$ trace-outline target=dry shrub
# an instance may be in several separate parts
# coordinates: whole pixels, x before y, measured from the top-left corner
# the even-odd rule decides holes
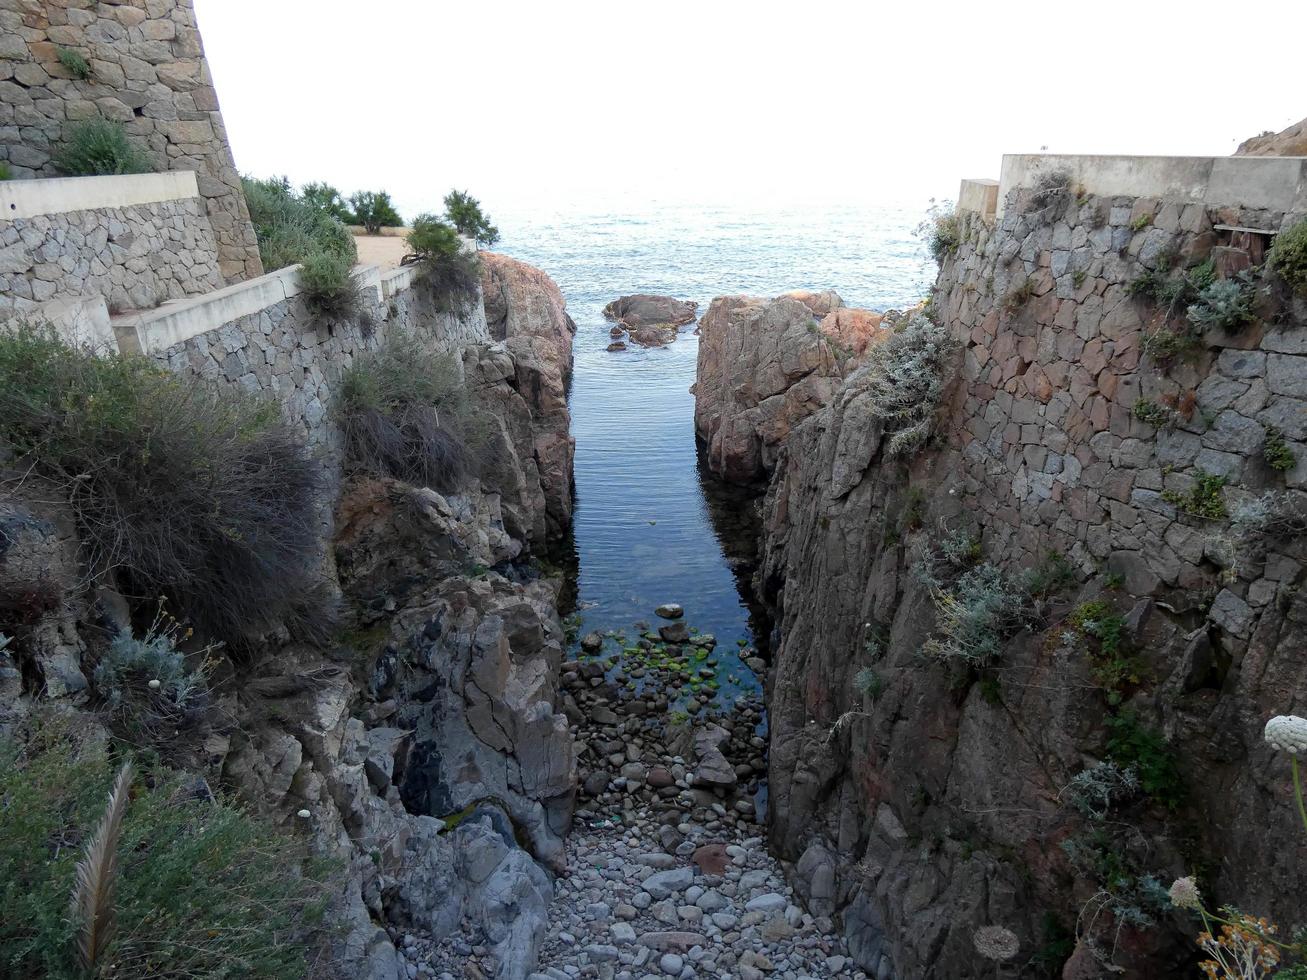
[[[30,325],[0,336],[0,442],[8,442],[24,462],[67,492],[92,576],[113,572],[122,591],[138,598],[170,597],[173,610],[205,634],[237,645],[293,615],[304,617],[302,596],[312,594],[318,579],[319,529],[314,514],[321,472],[274,405],[233,390],[216,391],[178,378],[138,355],[97,357],[87,350],[70,347],[47,328]]]
[[[479,424],[462,376],[461,363],[452,355],[434,352],[414,335],[396,332],[382,349],[359,355],[342,377],[336,414],[346,442],[348,460],[355,468],[452,493],[474,473],[474,448],[485,444],[485,432]]]

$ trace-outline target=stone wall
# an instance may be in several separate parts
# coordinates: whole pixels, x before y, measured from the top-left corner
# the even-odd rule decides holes
[[[1283,757],[1261,740],[1266,719],[1307,707],[1306,537],[1291,528],[1232,522],[1268,494],[1303,507],[1307,461],[1307,306],[1267,279],[1255,325],[1198,334],[1182,357],[1149,356],[1151,334],[1184,327],[1184,309],[1171,316],[1128,287],[1173,254],[1178,269],[1210,256],[1228,272],[1251,260],[1267,239],[1217,226],[1277,231],[1304,215],[1182,201],[1100,196],[1057,184],[1015,189],[997,226],[964,215],[962,242],[941,270],[931,309],[963,347],[934,443],[906,462],[888,456],[864,372],[850,375],[828,405],[794,428],[778,461],[764,507],[763,563],[757,582],[778,623],[772,672],[769,830],[773,847],[796,864],[796,885],[814,904],[839,910],[857,962],[881,976],[979,975],[972,935],[982,925],[1005,925],[1021,939],[1021,958],[1050,952],[1059,930],[1078,939],[1066,976],[1107,976],[1094,948],[1127,977],[1179,975],[1193,968],[1195,925],[1162,911],[1131,923],[1101,904],[1104,885],[1062,845],[1091,838],[1096,826],[1067,803],[1066,787],[1076,775],[1109,757],[1108,723],[1127,714],[1157,738],[1185,784],[1185,800],[1172,811],[1137,792],[1113,811],[1116,854],[1163,881],[1200,870],[1209,906],[1230,902],[1285,925],[1307,918],[1298,882],[1307,854]],[[995,660],[977,669],[922,654],[938,625],[937,598],[914,570],[941,539],[958,531],[977,536],[980,560],[1011,577],[1065,555],[1070,575],[1039,602],[1031,627],[1009,636]],[[1074,624],[1073,613],[1092,600],[1121,618],[1131,676],[1106,688],[1095,647]],[[1184,505],[1202,473],[1222,475],[1218,508],[1204,518]],[[1273,426],[1295,458],[1287,472],[1268,467],[1263,451]]]
[[[190,0],[128,0],[107,4],[94,0],[0,0],[0,160],[8,163],[16,177],[56,176],[52,156],[73,123],[100,117],[120,122],[147,149],[158,170],[195,170],[199,176],[199,185],[217,241],[223,278],[233,281],[262,274],[261,262]],[[92,69],[88,79],[75,78],[58,60],[61,47],[80,53]]]
[[[275,398],[283,407],[287,417],[304,428],[310,446],[317,454],[338,459],[341,436],[326,420],[336,380],[359,352],[378,349],[390,332],[397,329],[414,332],[427,339],[436,351],[457,353],[470,344],[490,342],[480,295],[463,316],[437,312],[424,289],[401,288],[384,298],[377,287],[364,287],[370,302],[366,317],[334,324],[315,317],[296,294],[149,354],[175,371],[193,374],[219,385],[228,385]],[[149,335],[148,317],[139,329]]]
[[[148,309],[168,299],[208,292],[222,285],[219,262],[203,199],[197,197],[129,206],[43,215],[7,221],[0,218],[0,309],[19,310],[57,297],[101,293],[111,309]]]

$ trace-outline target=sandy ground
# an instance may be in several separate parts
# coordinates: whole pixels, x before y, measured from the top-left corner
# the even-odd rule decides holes
[[[408,249],[405,237],[395,236],[355,236],[358,253],[358,262],[365,265],[377,265],[385,269],[395,268],[399,266],[402,258]]]

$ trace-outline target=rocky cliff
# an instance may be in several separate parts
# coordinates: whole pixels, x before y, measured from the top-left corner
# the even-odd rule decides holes
[[[760,479],[773,468],[778,453],[793,427],[829,401],[844,374],[855,364],[879,329],[880,315],[844,307],[836,293],[792,293],[770,300],[744,296],[717,297],[701,319],[695,394],[695,428],[698,439],[705,444],[709,469],[730,481],[745,482]]]
[[[1288,127],[1278,133],[1268,131],[1258,136],[1250,138],[1242,142],[1236,151],[1236,155],[1267,156],[1307,156],[1307,118]]]
[[[531,562],[571,521],[571,458],[564,380],[570,372],[572,328],[556,286],[542,272],[500,255],[487,259],[492,331],[461,350],[462,377],[488,432],[478,473],[449,493],[362,474],[347,475],[340,489],[331,540],[330,589],[341,597],[340,620],[329,637],[302,643],[280,629],[216,668],[207,719],[169,747],[169,760],[222,786],[338,864],[330,931],[316,975],[405,980],[441,941],[475,942],[497,978],[521,978],[533,969],[573,808],[576,768],[571,734],[557,698],[564,643],[556,602],[560,580],[542,577]],[[127,601],[106,589],[95,597],[80,589],[76,535],[67,514],[30,482],[0,502],[0,592],[24,596],[38,583],[49,598],[26,612],[18,643],[0,654],[0,718],[7,731],[24,712],[49,705],[98,717],[91,666],[105,634],[133,628]]]
[[[972,941],[977,928],[1002,925],[1020,939],[1019,963],[1038,975],[1153,977],[1192,969],[1195,927],[1156,892],[1179,874],[1200,874],[1210,905],[1229,902],[1287,925],[1307,918],[1298,882],[1307,849],[1291,800],[1286,758],[1261,741],[1265,720],[1307,704],[1302,491],[1307,475],[1307,309],[1268,276],[1255,288],[1256,315],[1231,329],[1197,327],[1185,311],[1216,268],[1249,264],[1221,225],[1278,231],[1302,216],[1080,194],[1055,183],[1015,193],[998,228],[964,216],[959,246],[947,255],[928,309],[957,344],[932,442],[915,454],[891,454],[883,381],[865,368],[841,380],[810,369],[824,395],[770,438],[751,420],[788,378],[781,355],[748,353],[752,325],[784,310],[719,299],[705,320],[740,323],[726,337],[703,331],[709,364],[740,363],[739,375],[700,375],[697,418],[719,472],[749,478],[775,460],[763,514],[763,565],[756,582],[776,621],[770,684],[771,846],[795,864],[795,885],[815,906],[839,909],[854,957],[877,976],[978,976],[991,968]]]

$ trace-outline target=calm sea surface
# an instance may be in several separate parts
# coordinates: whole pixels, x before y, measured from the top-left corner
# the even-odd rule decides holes
[[[738,495],[716,483],[698,464],[693,427],[693,399],[688,390],[694,380],[698,342],[691,325],[667,348],[608,353],[609,329],[601,308],[622,294],[645,292],[698,301],[701,314],[714,296],[739,293],[770,296],[795,288],[835,288],[848,305],[881,310],[910,304],[921,298],[934,272],[912,230],[924,208],[844,207],[836,209],[752,210],[662,205],[632,212],[494,211],[503,238],[496,249],[544,269],[560,286],[577,327],[570,406],[576,446],[576,514],[573,540],[579,565],[578,597],[583,634],[591,630],[630,629],[636,621],[654,621],[653,607],[667,601],[684,604],[687,624],[716,636],[721,702],[729,702],[735,691],[757,692],[759,682],[738,660],[755,643],[748,609],[732,566],[743,505]]]

